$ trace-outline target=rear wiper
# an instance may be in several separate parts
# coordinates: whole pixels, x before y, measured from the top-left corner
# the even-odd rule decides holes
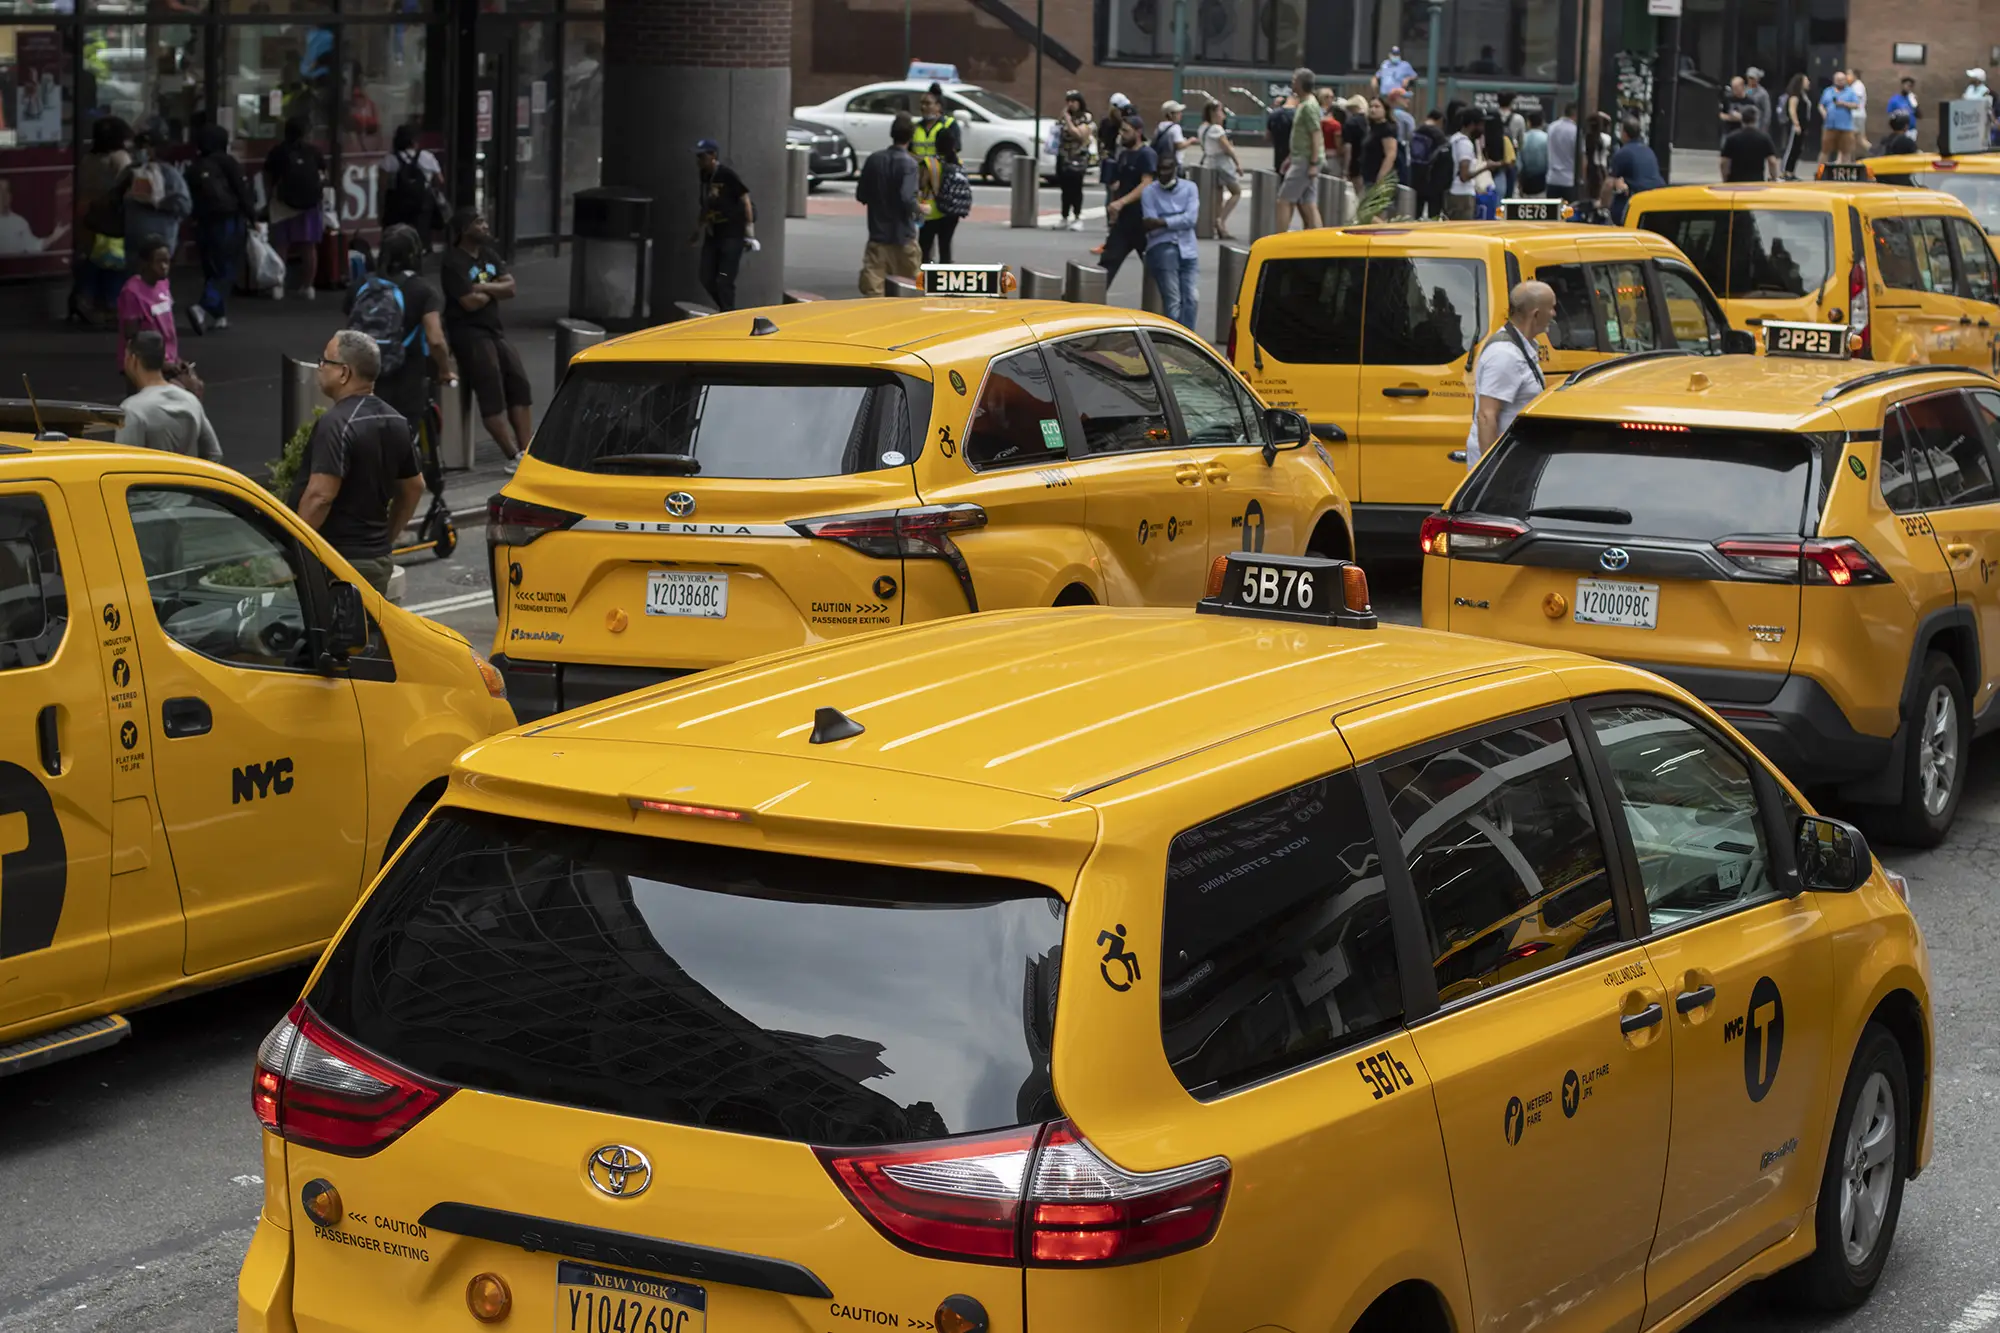
[[[593,461],[598,471],[630,468],[669,475],[690,476],[698,474],[700,470],[699,461],[690,455],[650,453],[603,455]]]
[[[1629,510],[1605,506],[1555,506],[1543,508],[1532,508],[1526,515],[1531,518],[1539,517],[1578,522],[1629,526],[1633,521],[1633,516]]]

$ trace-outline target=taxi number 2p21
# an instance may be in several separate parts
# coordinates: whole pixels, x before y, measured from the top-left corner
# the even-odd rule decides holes
[[[1317,610],[1317,591],[1313,572],[1271,566],[1249,565],[1243,569],[1239,596],[1243,605],[1306,611]]]

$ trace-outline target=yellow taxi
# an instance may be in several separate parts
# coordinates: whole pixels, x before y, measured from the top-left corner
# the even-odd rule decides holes
[[[1927,954],[1901,880],[1878,869],[1855,830],[1812,814],[1752,747],[1687,693],[1646,673],[1569,654],[1375,623],[1360,568],[1336,560],[1227,553],[1200,608],[1018,609],[899,628],[667,684],[473,747],[438,807],[371,892],[258,1054],[251,1099],[265,1131],[263,1210],[238,1283],[241,1333],[414,1333],[475,1328],[767,1333],[898,1327],[953,1333],[1370,1330],[1679,1328],[1744,1282],[1788,1268],[1805,1299],[1835,1308],[1864,1300],[1889,1254],[1905,1182],[1929,1160],[1932,1038]]]
[[[1668,355],[1609,363],[1569,379],[1525,409],[1493,455],[1422,530],[1424,624],[1628,661],[1675,680],[1735,724],[1796,780],[1880,810],[1884,828],[1900,842],[1932,846],[1946,834],[1965,783],[1971,738],[2000,722],[2000,608],[1992,582],[2000,567],[2000,382],[1964,368],[1871,366],[1842,359],[1848,328],[1767,322],[1771,355],[1704,362]]]
[[[1730,327],[1707,283],[1673,246],[1652,235],[1556,222],[1511,221],[1362,226],[1290,232],[1262,238],[1252,246],[1230,324],[1229,359],[1266,402],[1300,411],[1328,446],[1363,540],[1413,537],[1423,517],[1450,495],[1465,473],[1465,447],[1473,412],[1470,364],[1480,341],[1505,322],[1510,289],[1525,278],[1547,282],[1557,294],[1557,318],[1538,348],[1547,371],[1561,374],[1617,354],[1665,347],[1717,354],[1749,342]]]
[[[1972,212],[1960,200],[1940,191],[1866,182],[1833,181],[1798,183],[1735,183],[1668,187],[1632,196],[1626,226],[1662,233],[1686,254],[1719,295],[1731,321],[1753,331],[1765,321],[1847,324],[1861,339],[1855,356],[1890,363],[1960,364],[2000,369],[2000,263]]]
[[[1946,155],[1920,153],[1877,156],[1848,166],[1859,178],[1940,191],[1960,199],[1989,236],[2000,237],[2000,151]],[[1821,172],[1840,169],[1836,166],[1823,166]]]
[[[456,753],[514,722],[498,676],[459,634],[386,604],[314,533],[258,485],[223,467],[138,448],[0,435],[0,766],[0,1076],[115,1042],[130,1033],[122,1010],[313,957],[352,907],[361,889],[437,797]]]
[[[976,295],[999,266],[932,266],[926,278],[949,297],[813,303],[744,311],[649,330],[588,349],[572,365],[516,475],[490,504],[488,530],[499,620],[492,652],[523,718],[539,717],[692,671],[889,626],[988,609],[1076,604],[1189,605],[1199,593],[1211,558],[1231,548],[1340,556],[1351,552],[1348,506],[1324,452],[1294,413],[1269,411],[1202,341],[1168,320],[1129,310]]]

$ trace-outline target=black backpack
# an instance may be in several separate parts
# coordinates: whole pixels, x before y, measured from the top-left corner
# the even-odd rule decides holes
[[[194,214],[198,219],[209,220],[235,216],[241,212],[241,201],[220,160],[212,155],[200,157],[189,163],[184,174],[190,192]]]
[[[396,154],[397,167],[384,198],[383,219],[388,222],[409,224],[423,230],[429,221],[428,214],[433,202],[431,182],[414,154],[407,156]]]
[[[308,145],[300,143],[284,147],[276,188],[277,198],[289,208],[303,211],[322,204],[322,186],[316,151]]]
[[[404,295],[399,285],[388,277],[377,274],[367,277],[356,290],[352,299],[347,327],[364,333],[376,342],[381,359],[380,376],[387,377],[398,371],[404,363],[405,357],[423,333],[422,322],[405,332],[404,327],[406,307]],[[428,351],[428,342],[424,339],[424,350]]]

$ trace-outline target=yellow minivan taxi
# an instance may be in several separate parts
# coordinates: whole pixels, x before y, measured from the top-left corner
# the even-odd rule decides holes
[[[1770,324],[1769,337],[1819,346],[1832,360],[1773,354],[1700,362],[1678,356],[1604,365],[1557,387],[1529,407],[1453,500],[1424,526],[1424,624],[1626,661],[1671,678],[1729,719],[1799,783],[1877,810],[1884,833],[1900,842],[1931,846],[1945,837],[1966,782],[1972,737],[2000,723],[2000,615],[1990,583],[2000,552],[2000,381],[1965,369],[1875,366],[1838,359],[1846,327]]]
[[[1184,328],[1144,312],[1053,302],[941,297],[800,304],[726,314],[647,331],[590,348],[573,362],[517,474],[490,504],[488,529],[499,618],[492,650],[523,718],[539,717],[702,668],[899,624],[994,608],[1079,604],[1191,604],[1215,555],[1230,549],[1344,555],[1351,551],[1348,508],[1325,454],[1292,413],[1270,413],[1223,361]],[[934,280],[981,270],[933,268]]]
[[[1683,250],[1718,294],[1732,322],[1754,331],[1765,321],[1847,324],[1861,339],[1855,356],[1890,363],[1956,364],[2000,369],[2000,263],[1967,205],[1942,191],[1869,183],[1815,182],[1673,186],[1632,196],[1626,226],[1659,232]]]
[[[1962,201],[1990,237],[2000,238],[2000,151],[1950,155],[1920,153],[1879,156],[1854,164],[1871,179],[1887,184],[1906,185],[1948,193]]]
[[[1544,1330],[1677,1329],[1746,1281],[1782,1270],[1806,1301],[1837,1308],[1864,1300],[1888,1257],[1903,1190],[1930,1156],[1932,1017],[1927,955],[1901,879],[1881,872],[1851,828],[1813,815],[1749,745],[1687,694],[1644,672],[1561,653],[1375,623],[1359,568],[1338,561],[1226,554],[1201,609],[1020,609],[904,627],[681,680],[473,747],[438,807],[373,890],[258,1055],[251,1100],[265,1129],[263,1209],[238,1284],[241,1333],[421,1333],[477,1327],[737,1333],[907,1327],[943,1333]]]
[[[312,957],[348,913],[362,888],[436,798],[457,752],[514,722],[497,675],[459,634],[390,606],[292,512],[239,473],[165,452],[19,436],[0,437],[0,876],[0,1076],[115,1042],[130,1032],[121,1010]]]
[[[1229,358],[1265,401],[1302,412],[1328,447],[1363,540],[1395,538],[1401,552],[1425,515],[1448,497],[1465,475],[1465,448],[1473,413],[1470,364],[1481,340],[1504,323],[1512,286],[1536,278],[1556,290],[1557,317],[1540,346],[1549,373],[1565,373],[1612,355],[1666,347],[1719,354],[1733,344],[1727,319],[1703,279],[1672,246],[1652,236],[1603,227],[1534,222],[1454,222],[1417,225],[1376,225],[1291,232],[1262,238],[1252,246],[1230,325]]]

